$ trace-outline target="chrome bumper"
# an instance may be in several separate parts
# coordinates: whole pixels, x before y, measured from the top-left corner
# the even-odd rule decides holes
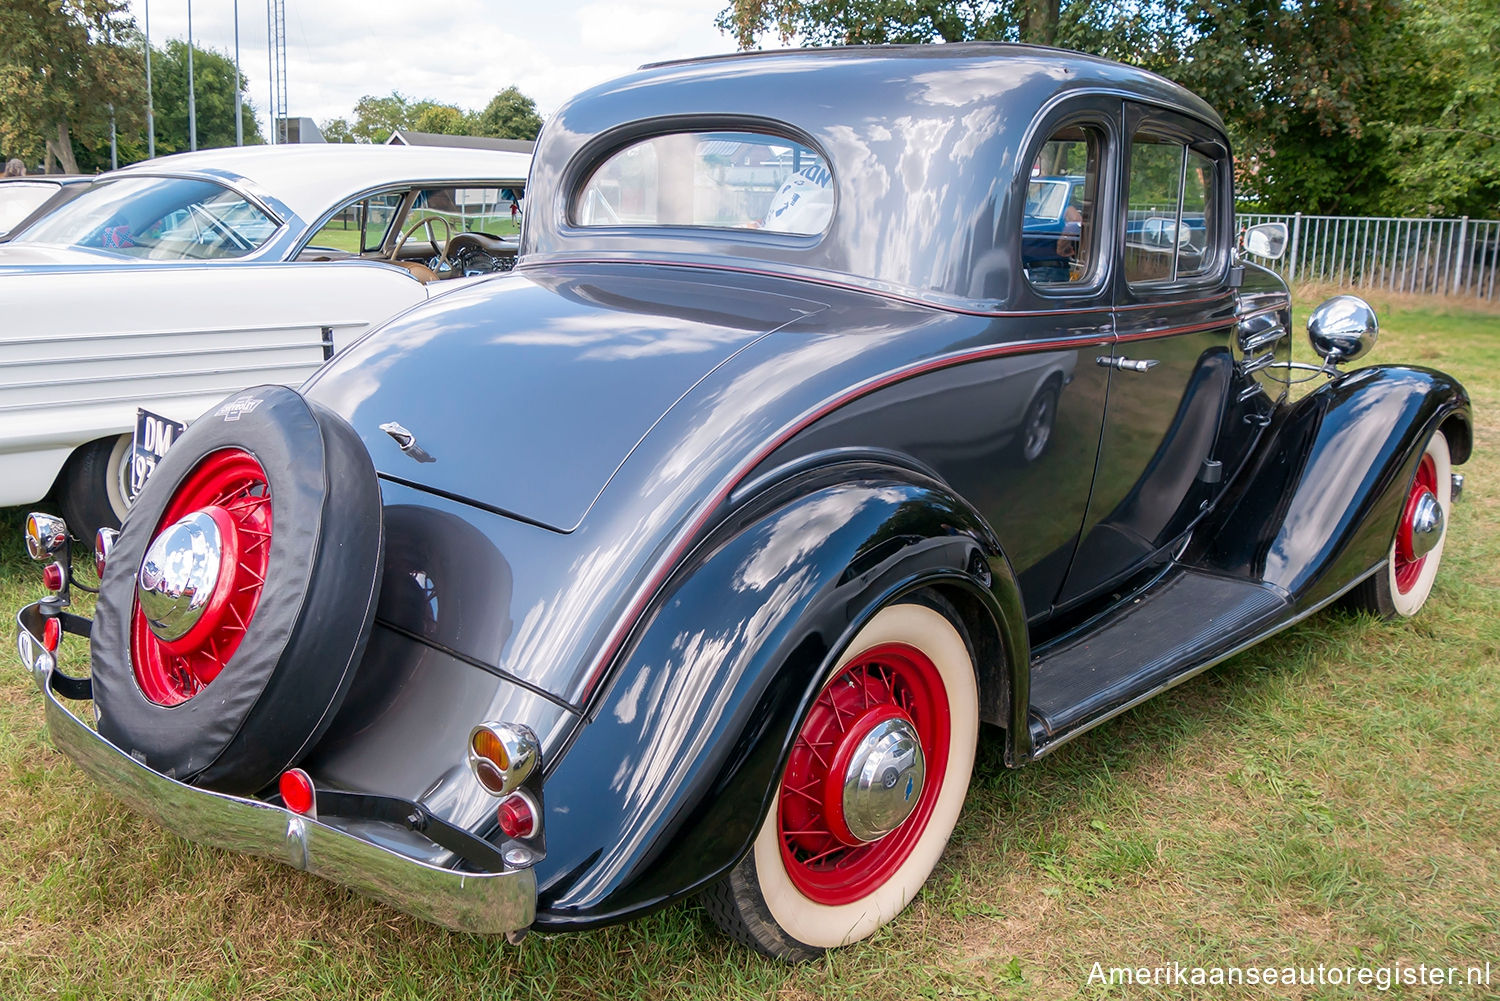
[[[109,742],[61,703],[53,687],[57,661],[42,644],[43,618],[39,603],[24,607],[17,615],[19,655],[43,694],[47,724],[53,743],[110,794],[175,834],[195,842],[273,859],[333,881],[429,922],[469,933],[510,933],[528,928],[535,918],[536,886],[534,871],[528,868],[492,873],[461,872],[433,866],[272,804],[192,787],[151,770]]]

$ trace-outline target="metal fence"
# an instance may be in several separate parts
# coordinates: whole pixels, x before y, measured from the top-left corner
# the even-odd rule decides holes
[[[1289,244],[1282,260],[1269,264],[1290,283],[1307,282],[1407,293],[1495,298],[1500,257],[1500,220],[1356,217],[1238,213],[1237,228],[1264,222],[1285,222],[1289,230]]]

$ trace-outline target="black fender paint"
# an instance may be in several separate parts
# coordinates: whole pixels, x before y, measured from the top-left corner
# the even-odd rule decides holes
[[[1466,461],[1472,446],[1471,407],[1467,393],[1454,378],[1431,369],[1376,365],[1339,376],[1291,406],[1280,409],[1247,468],[1199,531],[1182,561],[1276,586],[1292,597],[1299,609],[1315,606],[1377,568],[1387,556],[1406,490],[1429,436],[1441,426],[1448,434],[1455,464]]]
[[[977,661],[983,717],[1027,703],[1027,651],[1018,584],[987,525],[939,483],[906,468],[838,465],[772,487],[721,521],[685,560],[641,624],[591,718],[547,777],[550,852],[540,879],[537,928],[561,930],[614,922],[687,895],[725,874],[748,850],[763,819],[799,722],[852,636],[882,606],[919,588],[936,587],[961,610]],[[591,823],[568,822],[573,811],[587,811]]]

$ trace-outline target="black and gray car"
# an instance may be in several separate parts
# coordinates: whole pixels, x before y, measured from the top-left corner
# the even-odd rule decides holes
[[[1221,118],[1169,80],[1100,59],[1042,48],[976,44],[752,53],[656,65],[582,93],[548,121],[535,153],[518,268],[405,311],[335,357],[298,390],[266,385],[233,395],[195,421],[165,454],[118,533],[100,534],[101,591],[92,623],[70,613],[64,524],[34,514],[28,536],[57,593],[20,611],[20,656],[42,690],[52,740],[101,786],[187,838],[280,859],[452,928],[519,935],[601,926],[701,893],[717,923],[746,945],[795,961],[859,940],[896,918],[934,869],[963,806],[981,724],[1003,732],[1004,764],[1017,768],[1341,598],[1388,616],[1412,616],[1429,599],[1472,438],[1469,398],[1447,374],[1395,364],[1341,370],[1375,342],[1375,314],[1349,295],[1326,302],[1306,323],[1320,361],[1294,364],[1289,292],[1254,256],[1276,257],[1284,227],[1235,232],[1232,156]],[[1073,217],[1032,252],[1024,210],[1033,177],[1078,178]],[[91,677],[65,676],[53,655],[64,634],[89,635]]]

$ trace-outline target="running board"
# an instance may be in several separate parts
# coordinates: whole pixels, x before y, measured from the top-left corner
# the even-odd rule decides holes
[[[1176,567],[1121,607],[1040,649],[1032,662],[1030,716],[1034,756],[1040,756],[1061,743],[1206,668],[1289,620],[1294,606],[1278,592],[1261,584],[1217,576],[1184,567]]]

